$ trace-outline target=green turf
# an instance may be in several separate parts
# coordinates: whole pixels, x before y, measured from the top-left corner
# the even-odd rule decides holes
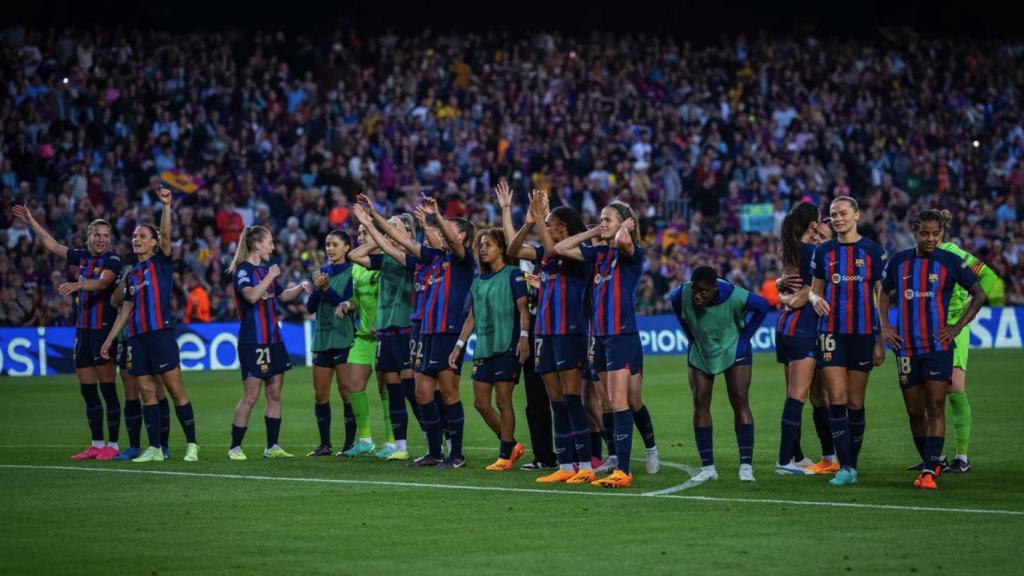
[[[71,462],[67,457],[87,445],[82,405],[73,377],[0,380],[0,565],[5,574],[166,574],[181,573],[394,574],[396,569],[413,574],[553,573],[590,572],[674,574],[690,571],[721,573],[942,573],[1018,573],[1016,548],[1024,531],[1024,486],[1018,448],[1023,428],[1016,378],[1021,352],[972,352],[969,388],[975,423],[971,457],[976,469],[964,477],[942,476],[938,492],[915,491],[904,467],[915,460],[891,360],[873,376],[867,404],[868,425],[858,486],[834,488],[822,477],[778,477],[772,472],[783,393],[781,370],[768,355],[757,356],[751,397],[757,426],[756,484],[742,486],[736,478],[737,452],[725,390],[719,385],[714,405],[719,480],[662,498],[628,497],[683,484],[687,476],[671,467],[652,477],[636,462],[634,488],[612,492],[589,487],[540,486],[529,472],[489,473],[481,469],[496,457],[497,443],[474,412],[466,384],[468,468],[454,471],[411,470],[399,463],[302,457],[316,441],[309,370],[297,368],[286,377],[282,446],[298,455],[293,461],[262,461],[259,457],[265,431],[258,407],[246,441],[249,462],[227,461],[231,413],[240,393],[237,372],[185,373],[185,381],[196,410],[202,461],[183,463],[181,429],[172,417],[172,461],[153,464]],[[663,461],[690,465],[697,464],[690,422],[691,406],[681,358],[648,357],[645,396],[653,417]],[[814,457],[819,452],[809,412],[805,410],[804,449]],[[131,474],[126,471],[161,471],[261,477],[255,478]],[[922,507],[1016,511],[1017,515],[926,510]],[[528,445],[521,390],[516,393],[522,442]],[[487,488],[479,491],[371,482],[398,482]],[[417,425],[412,423],[411,451],[416,456],[424,451]],[[13,468],[9,465],[56,466],[124,472]],[[827,507],[824,503],[900,506],[906,509]],[[335,440],[341,439],[341,403],[334,399]],[[374,435],[383,438],[378,397],[374,399]],[[347,480],[353,483],[275,481],[264,478]],[[499,488],[540,489],[553,493],[503,492]],[[633,455],[643,457],[639,439]]]

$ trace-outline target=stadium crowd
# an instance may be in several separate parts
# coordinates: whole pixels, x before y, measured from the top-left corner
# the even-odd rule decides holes
[[[159,221],[156,182],[163,180],[177,187],[175,308],[183,322],[235,320],[234,292],[226,269],[243,226],[257,223],[274,231],[285,284],[305,279],[325,261],[321,241],[330,228],[358,225],[350,210],[358,193],[368,194],[381,214],[411,212],[421,194],[436,196],[445,215],[496,225],[501,217],[491,191],[501,177],[508,180],[522,201],[530,189],[549,189],[552,206],[571,205],[591,224],[605,204],[618,197],[637,209],[647,264],[636,301],[638,314],[669,311],[666,295],[702,264],[713,264],[724,277],[777,303],[778,231],[787,209],[804,199],[824,207],[835,196],[850,194],[862,203],[862,231],[892,253],[915,246],[908,218],[924,208],[946,208],[955,214],[953,237],[1005,279],[1007,304],[1024,304],[1024,240],[1019,205],[1024,188],[1024,101],[1024,45],[911,38],[839,41],[739,36],[702,48],[663,37],[594,34],[577,38],[547,34],[365,35],[350,30],[319,38],[256,30],[174,35],[117,30],[33,30],[11,27],[0,35],[0,325],[73,325],[74,304],[56,290],[76,273],[35,244],[30,229],[10,215],[11,205],[25,203],[58,241],[80,248],[93,218],[106,218],[114,224],[116,250],[130,262],[130,236],[137,223]],[[743,206],[770,203],[771,221],[763,231],[744,231]],[[284,311],[290,320],[308,315],[300,298]]]

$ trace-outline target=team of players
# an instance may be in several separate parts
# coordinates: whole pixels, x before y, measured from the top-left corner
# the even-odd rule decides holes
[[[252,409],[265,388],[266,458],[291,458],[278,444],[283,376],[291,367],[279,329],[278,305],[308,293],[307,309],[317,317],[313,341],[315,406],[320,442],[308,456],[332,455],[330,382],[336,376],[345,407],[345,444],[338,456],[373,454],[366,384],[375,363],[389,439],[376,457],[408,461],[409,406],[426,439],[428,453],[408,463],[415,467],[459,468],[465,465],[462,444],[465,417],[459,388],[463,349],[471,333],[477,336],[472,369],[474,407],[498,438],[498,458],[487,470],[509,471],[526,450],[516,439],[512,392],[524,364],[531,361],[551,400],[558,468],[536,481],[626,488],[632,484],[631,457],[634,425],[644,440],[647,472],[660,468],[651,416],[642,398],[643,357],[633,306],[644,262],[632,209],[617,200],[602,210],[599,225],[587,230],[578,214],[563,206],[549,211],[546,192],[531,193],[524,226],[515,231],[511,218],[512,192],[503,181],[495,191],[503,226],[479,231],[465,219],[446,220],[430,197],[415,211],[423,241],[418,241],[412,214],[386,219],[361,195],[353,212],[361,227],[358,248],[344,231],[330,232],[325,241],[328,262],[309,279],[285,289],[279,285],[272,232],[259,226],[245,228],[228,272],[232,274],[240,324],[237,348],[244,389],[233,418],[229,459],[245,460],[242,444]],[[971,415],[962,390],[967,356],[966,326],[982,306],[991,270],[947,241],[948,214],[925,210],[913,220],[918,245],[887,260],[882,247],[857,233],[859,210],[853,198],[840,197],[830,205],[830,223],[821,222],[817,208],[803,202],[792,209],[782,225],[782,303],[777,326],[777,355],[787,380],[777,472],[781,474],[833,474],[832,485],[855,484],[866,422],[864,400],[870,370],[884,361],[885,343],[896,353],[901,386],[922,463],[915,486],[934,489],[942,468],[945,398],[951,381],[956,381],[954,410],[959,445],[953,471],[969,471],[966,449]],[[80,292],[74,356],[93,444],[74,459],[154,461],[168,458],[169,392],[187,440],[185,461],[198,460],[193,412],[182,383],[172,320],[171,191],[162,187],[157,194],[163,205],[160,228],[142,224],[131,238],[137,262],[127,269],[110,249],[111,226],[101,219],[90,225],[87,250],[71,250],[57,243],[22,206],[13,213],[31,226],[48,250],[79,265],[80,281],[59,286],[62,295]],[[752,361],[751,339],[770,308],[764,298],[718,278],[713,268],[702,267],[669,297],[689,341],[688,365],[694,405],[694,435],[702,464],[693,481],[715,480],[710,403],[714,377],[723,373],[734,414],[742,481],[753,481],[754,424],[748,401]],[[799,443],[802,407],[809,394],[824,458],[816,464],[804,456]],[[125,420],[131,447],[119,450],[120,409],[111,358],[121,367],[125,388]],[[104,443],[101,393],[105,402],[109,441]],[[524,243],[531,231],[541,237],[539,247]],[[148,448],[141,450],[141,424],[147,430]],[[889,305],[895,308],[896,326],[888,325]],[[610,455],[600,459],[602,432]]]

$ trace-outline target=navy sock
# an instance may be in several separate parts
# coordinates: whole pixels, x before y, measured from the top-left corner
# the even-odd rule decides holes
[[[248,427],[242,427],[232,424],[231,435],[231,444],[230,448],[242,447],[241,446]]]
[[[713,426],[706,427],[694,427],[694,434],[700,459],[701,459],[701,466],[710,466],[714,465],[713,434]]]
[[[142,411],[150,447],[161,447],[160,421],[161,413],[159,404],[144,405]]]
[[[118,443],[119,438],[121,419],[121,407],[116,388],[116,383],[100,383],[99,385],[101,394],[106,405],[106,418],[108,437],[108,442]]]
[[[273,446],[279,444],[279,437],[282,420],[280,417],[276,418],[268,417],[264,417],[265,422],[267,439],[267,449]]]
[[[781,421],[781,434],[778,464],[783,465],[789,464],[794,458],[794,448],[797,444],[801,425],[803,403],[798,400],[790,398],[786,398],[783,409]]]
[[[644,405],[638,410],[633,412],[633,417],[635,425],[643,440],[645,447],[649,449],[656,447],[653,423],[646,405]]]
[[[615,411],[613,415],[614,421],[614,436],[616,448],[617,460],[617,468],[628,474],[630,471],[633,427],[634,425],[632,412],[628,410]]]
[[[440,391],[436,390],[434,394],[434,400],[438,413],[440,416],[440,425],[443,436],[448,436],[447,432],[448,428],[448,418],[442,396]]]
[[[558,464],[563,465],[571,464],[573,461],[573,453],[572,444],[573,436],[569,414],[564,401],[552,401],[553,424],[555,434],[554,439],[555,453],[557,458]]]
[[[510,442],[508,441],[500,440],[499,451],[499,458],[504,459],[510,459],[512,451],[515,445],[516,444],[514,440]]]
[[[454,404],[445,406],[445,410],[447,423],[447,435],[451,445],[449,453],[449,459],[464,458],[462,449],[463,443],[464,419],[464,410],[461,401]],[[513,440],[512,445],[516,443]]]
[[[438,460],[442,459],[440,416],[435,402],[431,401],[430,403],[420,405],[421,425],[427,436],[429,455]]]
[[[802,449],[801,442],[801,429],[798,429],[796,435],[793,445],[793,458],[797,463],[805,459],[805,455]],[[802,422],[802,415],[801,420]]]
[[[735,426],[735,432],[736,434],[740,459],[740,464],[752,464],[754,445],[754,424],[740,424]]]
[[[324,446],[331,446],[330,436],[332,415],[331,406],[329,402],[322,404],[315,404],[315,416],[320,438],[320,444]]]
[[[415,397],[415,382],[413,378],[402,379],[401,384],[405,398],[406,399],[418,424],[421,420],[420,411],[420,407]]]
[[[140,448],[142,416],[142,404],[140,399],[126,400],[124,411],[125,427],[128,434],[130,447],[135,448]]]
[[[182,427],[187,443],[196,443],[195,423],[193,410],[191,402],[184,405],[175,407],[175,411],[180,424]]]
[[[859,459],[859,455],[863,442],[864,433],[866,425],[865,408],[859,409],[848,409],[851,438],[851,467],[857,468]]]
[[[407,440],[408,418],[408,412],[405,401],[405,394],[403,384],[400,383],[386,384],[389,402],[389,412],[393,434],[396,441]]]
[[[357,429],[354,413],[351,403],[346,402],[344,405],[344,430],[345,434],[344,438],[343,451],[351,449],[354,443]]]
[[[166,397],[159,400],[158,403],[160,410],[160,439],[162,448],[168,448],[169,444],[170,422],[170,407],[169,402]]]
[[[927,463],[927,457],[925,449],[925,437],[918,436],[914,436],[914,440],[915,446],[921,459],[922,463]]]
[[[927,464],[927,469],[934,471],[940,466],[941,456],[944,446],[944,436],[939,436],[937,437],[927,437],[926,442],[928,455]]]
[[[590,434],[591,455],[599,460],[603,460],[603,439],[601,431],[591,431]]]
[[[846,405],[829,405],[829,422],[833,440],[834,447],[840,464],[844,467],[852,467],[851,462],[851,457],[850,422]]]
[[[80,384],[80,391],[86,406],[86,415],[92,441],[96,442],[100,442],[104,440],[102,415],[103,408],[96,384]]]
[[[572,395],[566,394],[564,398],[564,402],[575,449],[577,462],[589,464],[593,448],[592,439],[589,427],[589,421],[580,395]]]
[[[827,407],[813,407],[813,420],[815,428],[821,448],[822,455],[827,456],[834,455],[835,452],[831,434]]]
[[[614,426],[614,414],[609,412],[610,413],[603,413],[602,417],[604,438],[608,448],[608,454],[611,456],[616,454]]]

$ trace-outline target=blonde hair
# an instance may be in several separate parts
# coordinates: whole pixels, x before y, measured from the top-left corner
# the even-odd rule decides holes
[[[234,272],[239,264],[247,259],[249,254],[254,248],[256,243],[261,241],[270,235],[270,231],[266,228],[262,226],[249,226],[244,229],[240,236],[236,251],[227,270],[229,274]]]

